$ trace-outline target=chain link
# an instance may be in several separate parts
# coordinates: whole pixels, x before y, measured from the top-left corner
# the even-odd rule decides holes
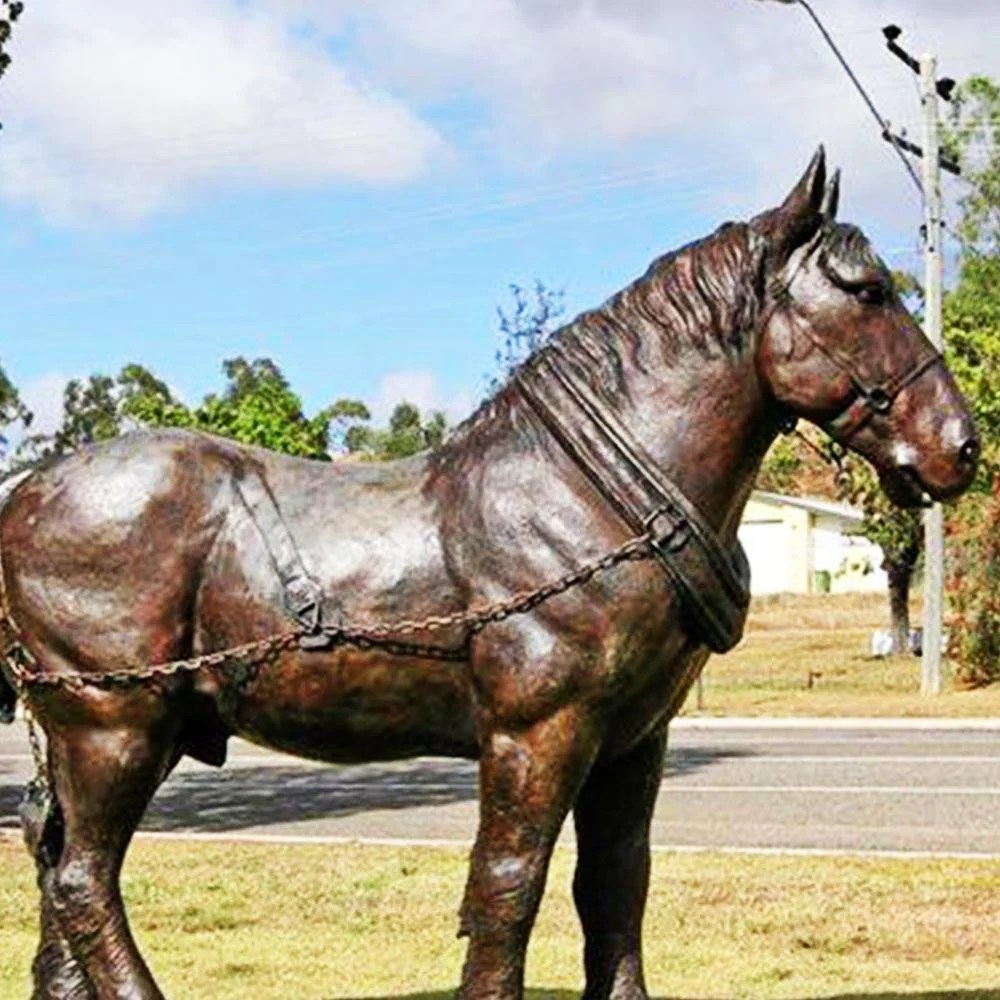
[[[826,463],[836,467],[835,482],[842,496],[853,499],[856,494],[854,479],[848,461],[848,449],[830,437],[825,444],[825,447],[817,444],[796,427],[792,433]]]
[[[48,776],[46,754],[41,742],[32,710],[25,698],[23,702],[28,739],[35,769],[35,775],[33,783],[43,803],[51,802],[51,793]]]

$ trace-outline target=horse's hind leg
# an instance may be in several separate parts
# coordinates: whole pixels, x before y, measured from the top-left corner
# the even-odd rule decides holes
[[[49,731],[49,751],[54,794],[61,812],[63,831],[58,859],[42,881],[43,913],[50,912],[77,965],[94,993],[79,993],[80,998],[93,996],[101,1000],[162,1000],[162,996],[130,933],[119,888],[119,877],[127,846],[162,776],[170,748],[169,740],[155,739],[144,729],[82,727]],[[38,992],[39,997],[59,997],[59,993]]]
[[[54,876],[54,870],[39,859],[39,873],[38,882],[41,893],[41,912],[40,917],[41,939],[32,967],[34,987],[31,1000],[96,1000],[97,996],[80,965],[73,956],[68,943],[62,932],[53,908],[51,883]]]
[[[53,906],[51,884],[63,840],[62,815],[57,803],[50,801],[46,806],[33,795],[24,802],[21,811],[21,822],[27,846],[36,863],[37,882],[40,893],[40,940],[32,967],[33,985],[32,1000],[96,1000],[94,992],[80,966],[76,961],[62,932]],[[50,777],[51,771],[46,764],[46,775]]]
[[[578,848],[578,859],[573,892],[584,933],[586,985],[585,1000],[644,1000],[647,996],[642,966],[641,947],[642,922],[650,873],[649,828],[662,773],[666,742],[666,726],[660,732],[646,739],[623,759],[591,771],[576,803],[574,814]]]

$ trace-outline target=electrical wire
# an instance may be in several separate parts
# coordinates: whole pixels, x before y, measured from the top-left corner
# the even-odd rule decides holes
[[[889,140],[921,196],[925,197],[924,188],[913,166],[895,140],[887,122],[883,117],[833,38],[807,0],[795,0],[799,5],[805,9],[820,31],[826,42],[833,52],[879,125],[883,136]]]

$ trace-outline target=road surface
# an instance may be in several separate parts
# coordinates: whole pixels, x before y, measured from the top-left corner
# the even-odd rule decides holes
[[[922,729],[880,724],[769,724],[719,721],[707,724],[681,724],[672,729],[668,769],[654,817],[653,837],[656,847],[869,852],[932,852],[1000,856],[1000,723],[990,727],[927,723]],[[476,824],[476,771],[473,763],[429,759],[343,768],[316,765],[232,741],[228,766],[220,771],[185,761],[159,791],[142,828],[163,835],[193,834],[264,839],[350,839],[471,842]],[[31,767],[23,725],[0,728],[0,828],[17,828],[16,807]]]

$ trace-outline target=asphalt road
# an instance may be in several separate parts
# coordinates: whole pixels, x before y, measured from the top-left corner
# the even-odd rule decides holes
[[[917,729],[866,723],[848,727],[716,723],[709,725],[679,725],[672,730],[668,770],[655,814],[653,834],[657,847],[842,851],[932,852],[1000,856],[1000,722],[991,728],[928,726]],[[354,839],[470,842],[476,823],[476,765],[435,759],[335,768],[316,765],[232,741],[228,767],[219,771],[186,761],[159,791],[142,828],[160,834],[263,838]],[[0,828],[16,828],[16,806],[31,769],[23,725],[0,729]]]

